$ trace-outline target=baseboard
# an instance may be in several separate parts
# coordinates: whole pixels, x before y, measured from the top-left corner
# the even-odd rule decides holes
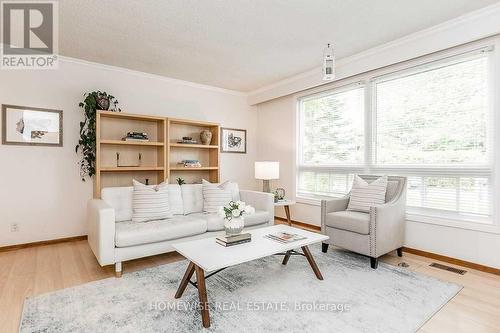
[[[296,225],[296,226],[315,231],[320,231],[321,229],[321,227],[319,226],[313,225],[299,221],[291,220],[292,225]],[[285,218],[275,216],[275,219],[287,223],[287,219]]]
[[[407,247],[403,247],[403,252],[405,252],[437,260],[464,267],[473,269],[491,274],[500,275],[500,269],[495,268],[475,263],[442,255],[434,253]]]
[[[87,235],[84,235],[80,236],[76,236],[72,237],[62,238],[51,240],[40,241],[28,243],[20,244],[13,245],[0,247],[0,252],[10,251],[15,250],[31,247],[37,246],[48,245],[67,242],[86,240],[87,239]]]

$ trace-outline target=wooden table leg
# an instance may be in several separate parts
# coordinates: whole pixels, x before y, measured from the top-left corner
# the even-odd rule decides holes
[[[203,326],[206,328],[210,327],[210,321],[208,303],[206,289],[205,278],[203,269],[195,265],[196,276],[197,280],[197,285],[199,297],[202,319]]]
[[[180,298],[185,290],[195,270],[194,265],[195,267],[194,263],[190,262],[183,277],[176,293],[175,296],[176,299]]]
[[[291,255],[291,251],[287,251],[284,258],[282,262],[283,265],[286,265],[287,264],[289,260]]]
[[[316,276],[319,280],[323,280],[323,277],[308,247],[309,246],[303,246],[302,249],[303,252],[306,257]]]
[[[289,205],[285,205],[284,208],[287,219],[287,222],[289,226],[291,226],[291,222],[290,211]]]

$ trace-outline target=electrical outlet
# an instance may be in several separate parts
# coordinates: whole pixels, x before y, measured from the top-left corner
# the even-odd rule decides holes
[[[19,232],[19,225],[16,223],[12,223],[11,226],[11,232]]]

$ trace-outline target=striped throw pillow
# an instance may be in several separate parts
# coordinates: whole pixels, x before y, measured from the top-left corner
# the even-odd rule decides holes
[[[357,175],[355,175],[353,182],[352,188],[350,194],[350,198],[347,210],[365,212],[369,212],[370,207],[380,205],[385,203],[385,197],[387,186],[388,181],[387,176],[383,176],[370,183],[368,183]]]
[[[145,222],[173,217],[169,206],[169,196],[168,187],[165,182],[158,185],[145,185],[133,179],[132,218],[132,222]]]
[[[231,187],[229,181],[221,184],[213,184],[203,179],[202,181],[203,205],[203,210],[210,213],[217,212],[218,207],[227,205],[232,199],[232,192]]]

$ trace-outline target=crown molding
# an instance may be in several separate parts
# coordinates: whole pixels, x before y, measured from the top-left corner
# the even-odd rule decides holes
[[[144,72],[121,67],[94,62],[81,59],[64,56],[59,56],[59,61],[94,67],[101,69],[120,72],[123,73],[161,81],[185,86],[195,88],[201,89],[214,92],[226,94],[237,96],[247,96],[247,93],[242,92],[208,85],[198,83],[190,81],[182,80],[154,74]]]
[[[247,96],[248,94],[244,92],[228,89],[207,85],[189,81],[172,78],[155,74],[148,73],[117,66],[109,65],[66,56],[58,55],[59,62],[73,63],[74,64],[83,65],[96,68],[128,74],[161,81],[184,86],[201,89],[214,92],[238,96]],[[4,43],[0,43],[0,50],[3,50]]]
[[[325,82],[321,80],[321,66],[255,90],[248,93],[247,101],[249,105],[254,105],[305,90],[327,84],[372,70],[416,58],[421,56],[495,35],[500,33],[500,3],[491,5],[414,33],[345,58],[339,59],[336,64],[337,77],[335,81]]]

